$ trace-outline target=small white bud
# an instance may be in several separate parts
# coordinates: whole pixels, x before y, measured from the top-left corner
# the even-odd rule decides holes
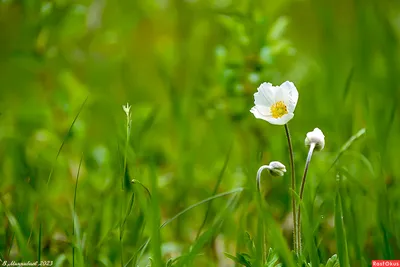
[[[283,176],[286,171],[286,167],[280,162],[276,161],[272,161],[268,166],[268,168],[267,168],[269,172],[272,176]]]
[[[306,136],[305,143],[305,144],[308,148],[313,142],[315,145],[315,150],[318,151],[322,150],[324,148],[325,144],[325,137],[323,133],[319,128],[315,128],[312,132],[308,132]]]
[[[273,176],[283,176],[286,171],[286,167],[281,163],[277,161],[271,161],[269,165],[265,165],[261,166],[258,170],[256,179],[257,183],[257,190],[260,191],[260,182],[261,174],[263,170],[267,169],[270,175]]]

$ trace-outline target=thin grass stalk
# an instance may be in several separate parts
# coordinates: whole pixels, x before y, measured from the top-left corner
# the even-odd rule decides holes
[[[127,170],[127,158],[131,128],[131,114],[130,109],[131,107],[128,102],[126,106],[124,104],[123,109],[126,114],[126,139],[124,153],[124,162],[123,171],[121,179],[121,187],[122,193],[121,191],[120,212],[120,222],[119,233],[120,253],[120,263],[121,267],[125,266],[124,265],[123,254],[123,236],[124,220],[124,216],[125,188],[125,177]]]
[[[81,105],[68,130],[64,137],[62,142],[59,148],[55,159],[52,165],[46,184],[46,196],[49,189],[50,182],[53,175],[56,163],[65,144],[67,139],[71,132],[74,125],[82,111],[88,99],[88,95]],[[38,215],[39,221],[39,228],[38,249],[38,262],[42,261],[41,260],[41,252],[42,228],[43,222],[41,218],[40,219],[41,214],[39,211],[39,217]],[[40,204],[37,204],[37,207],[40,211]],[[32,229],[33,229],[34,225],[33,223],[32,225]]]
[[[160,227],[160,229],[162,229],[173,221],[175,220],[187,212],[203,204],[218,198],[224,197],[224,196],[241,192],[246,189],[240,187],[230,191],[218,194],[205,199],[190,206],[178,213],[176,215],[169,219],[164,222]],[[142,253],[145,250],[149,243],[151,238],[148,238],[139,248],[131,257],[127,262],[124,267],[127,267],[138,254],[141,253],[139,257],[140,260]]]
[[[83,157],[83,152],[82,154],[78,168],[76,179],[74,192],[73,211],[73,218],[72,233],[73,239],[75,236],[75,229],[76,211],[76,201],[78,182],[80,173]],[[75,266],[75,245],[73,245],[72,248],[72,259],[73,267]]]

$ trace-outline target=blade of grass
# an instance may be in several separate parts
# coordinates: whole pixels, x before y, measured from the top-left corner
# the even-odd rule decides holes
[[[361,137],[366,133],[366,129],[364,128],[362,128],[345,143],[341,148],[338,154],[329,168],[328,171],[329,172],[343,154],[355,141]]]
[[[229,161],[233,145],[233,142],[231,142],[231,143],[222,168],[218,176],[217,181],[214,187],[212,195],[215,195],[217,192],[221,182],[226,169]],[[198,238],[208,218],[211,207],[212,201],[209,201],[207,207],[206,212],[202,223],[196,235],[196,239]]]
[[[20,251],[23,258],[32,258],[32,255],[27,245],[27,238],[26,240],[18,222],[14,215],[12,214],[6,206],[1,195],[0,196],[0,201],[3,206],[6,217],[8,220],[15,234],[18,246]]]
[[[46,190],[48,190],[51,179],[53,175],[55,166],[59,156],[65,144],[67,139],[70,134],[75,123],[82,111],[88,99],[88,95],[81,105],[68,130],[63,139],[61,144],[59,148],[55,159],[52,165],[48,178],[46,185]],[[41,241],[41,237],[42,231],[41,232],[43,222],[40,219],[39,228],[39,241]],[[38,260],[40,263],[41,257],[40,259],[41,253],[41,243],[39,243],[38,246]],[[35,223],[32,223],[32,228],[34,227]],[[39,204],[37,207],[39,208]]]
[[[263,221],[267,231],[267,235],[272,245],[277,252],[280,257],[281,261],[284,261],[285,266],[292,267],[296,266],[289,248],[284,237],[283,236],[281,227],[278,226],[267,207],[266,203],[262,202],[260,197],[258,197],[259,207],[259,213],[262,217]]]
[[[349,267],[348,244],[347,245],[346,231],[343,218],[343,207],[341,193],[340,194],[341,188],[341,177],[338,173],[337,182],[337,187],[335,201],[335,226],[337,246],[338,255],[341,267]]]
[[[54,263],[54,267],[60,267],[65,266],[64,263],[67,259],[67,256],[64,254],[59,255],[55,260]]]
[[[393,254],[392,247],[389,241],[390,229],[390,203],[388,197],[388,191],[386,185],[382,185],[379,191],[377,201],[377,221],[381,234],[382,239],[381,241],[383,246],[382,251],[383,249],[383,255],[384,259],[394,259]]]
[[[152,195],[151,202],[150,216],[151,216],[150,220],[152,232],[152,238],[151,245],[152,255],[154,262],[155,266],[163,266],[161,250],[162,241],[161,240],[160,229],[159,225],[161,220],[159,204],[158,190],[157,185],[157,177],[155,171],[155,167],[151,165],[150,170],[150,182]]]
[[[61,145],[58,150],[54,163],[52,165],[51,172],[50,170],[49,176],[47,181],[47,185],[48,187],[52,176],[54,172],[54,168],[60,154],[64,146],[67,139],[70,134],[75,123],[83,109],[88,99],[88,95],[81,105],[69,128],[62,141]]]
[[[357,200],[358,195],[356,191],[352,189],[350,185],[348,184],[347,183],[343,191],[345,195],[346,199],[349,199],[349,203],[347,203],[347,205],[346,209],[347,213],[346,216],[351,220],[347,224],[350,230],[348,235],[349,243],[353,246],[355,254],[355,257],[358,262],[361,262],[362,256],[362,249],[359,243],[358,239],[359,233],[359,229],[358,225],[361,225],[361,222],[356,219],[361,218],[361,216],[357,216],[358,214],[357,206],[358,202]]]
[[[222,227],[225,217],[230,213],[232,213],[232,209],[237,205],[238,201],[238,195],[233,195],[229,200],[226,205],[224,209],[220,212],[218,217],[214,221],[212,226],[197,240],[192,245],[189,252],[181,258],[177,266],[193,266],[192,262],[196,256],[200,253],[201,249],[215,236],[218,230]]]
[[[41,256],[41,251],[42,235],[42,224],[40,224],[39,229],[38,244],[38,252],[37,250],[38,259],[40,262]]]
[[[14,242],[15,236],[15,232],[13,232],[9,248],[8,247],[7,255],[9,258],[11,250]]]
[[[141,126],[136,133],[134,138],[133,141],[136,141],[136,148],[137,150],[141,149],[139,147],[142,142],[141,142],[143,137],[151,128],[157,116],[159,111],[159,107],[155,105],[144,121]]]
[[[344,101],[347,97],[350,90],[351,84],[352,79],[354,75],[354,67],[353,65],[350,69],[349,73],[347,77],[343,93],[343,99]]]
[[[265,249],[265,231],[262,216],[259,216],[258,218],[257,231],[257,235],[255,239],[255,260],[254,265],[262,267],[264,265]]]
[[[165,221],[160,227],[161,230],[163,228],[187,212],[193,209],[194,208],[199,206],[203,204],[218,198],[237,193],[241,192],[245,189],[241,187],[240,187],[233,190],[226,192],[221,193],[203,200],[194,204],[183,210],[171,218]],[[125,265],[124,267],[127,267],[136,256],[137,255],[146,248],[149,242],[150,242],[150,238],[148,238],[139,248],[131,257]]]
[[[145,190],[151,200],[151,194],[149,189],[138,180],[134,179],[130,181],[132,182],[130,183],[134,184],[138,184]]]
[[[161,226],[161,228],[163,228],[170,223],[176,219],[181,216],[185,213],[196,207],[200,205],[208,202],[221,197],[236,193],[242,192],[245,189],[241,187],[240,187],[233,190],[226,192],[221,193],[211,197],[205,199],[192,205],[185,209],[180,212],[171,218],[165,221]]]
[[[124,266],[123,249],[123,245],[124,219],[124,206],[126,197],[126,193],[125,182],[129,181],[128,169],[127,163],[129,143],[130,138],[132,121],[131,118],[131,107],[128,102],[125,107],[123,104],[123,109],[126,115],[126,139],[124,153],[123,172],[121,176],[121,186],[120,209],[120,219],[119,235],[120,257],[120,266],[122,267]]]
[[[72,233],[73,239],[75,236],[75,229],[76,211],[76,200],[78,184],[79,176],[81,168],[83,157],[83,153],[82,153],[79,164],[76,177],[74,193],[73,206],[73,210],[72,229]],[[75,246],[73,246],[72,249],[72,258],[73,266],[75,266]]]
[[[127,221],[128,217],[131,213],[135,199],[135,192],[132,192],[132,193],[129,203],[124,219],[122,225],[122,232],[123,230],[122,234],[124,233],[126,221]]]
[[[74,235],[75,237],[72,243],[72,245],[74,249],[76,257],[77,261],[76,259],[77,266],[85,266],[84,263],[83,247],[82,238],[79,222],[78,216],[76,214],[74,217],[73,215],[74,221]]]
[[[318,253],[318,249],[315,243],[315,236],[317,235],[314,231],[315,227],[312,226],[312,222],[310,216],[309,217],[310,212],[306,207],[305,202],[300,200],[299,203],[302,211],[303,209],[302,216],[302,222],[303,226],[299,230],[303,232],[305,234],[304,237],[305,245],[307,249],[309,257],[311,261],[312,266],[319,266],[320,261],[319,258]],[[311,194],[309,193],[306,195],[308,196]]]

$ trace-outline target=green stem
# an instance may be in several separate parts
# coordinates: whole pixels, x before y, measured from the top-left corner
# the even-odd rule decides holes
[[[265,165],[261,166],[258,170],[256,179],[257,189],[258,193],[261,195],[260,183],[261,175],[262,171],[265,169],[269,169],[269,165]]]
[[[302,179],[299,196],[301,202],[303,198],[304,190],[306,179],[307,174],[310,162],[311,162],[312,155],[316,144],[315,143],[311,143],[307,158],[305,167]],[[298,233],[297,240],[298,244],[299,252],[301,252],[301,212],[300,205],[299,205],[297,213],[297,235]]]
[[[296,218],[296,211],[295,190],[296,185],[295,180],[295,174],[294,161],[293,150],[289,129],[288,124],[285,124],[285,131],[288,143],[289,152],[290,158],[291,178],[292,201],[292,207],[293,227],[293,243],[294,249],[297,255],[299,254],[299,249],[297,237],[298,236],[297,232],[298,226]]]
[[[262,171],[266,169],[268,169],[271,167],[268,165],[263,165],[258,169],[256,178],[256,182],[258,194],[258,196],[257,196],[259,201],[260,209],[261,210],[262,203],[263,199],[261,192],[261,185],[260,187],[261,182],[260,182]],[[264,226],[264,222],[261,215],[260,215],[258,225],[259,223],[259,235],[261,232],[262,236],[261,255],[262,255],[261,260],[261,264],[264,265],[265,245],[266,241],[265,239]]]
[[[125,266],[124,265],[123,254],[123,241],[124,223],[123,219],[124,215],[124,204],[126,196],[125,185],[126,176],[127,168],[127,158],[129,143],[130,134],[131,126],[131,115],[129,109],[128,110],[127,114],[126,112],[127,117],[126,128],[126,139],[124,155],[124,161],[123,172],[121,182],[121,187],[122,191],[121,193],[120,214],[120,224],[119,231],[120,253],[120,263],[121,267]],[[128,108],[128,103],[127,106]]]

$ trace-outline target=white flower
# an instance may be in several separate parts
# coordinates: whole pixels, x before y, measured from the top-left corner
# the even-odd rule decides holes
[[[298,99],[299,95],[297,90],[295,86],[292,82],[287,81],[278,86],[274,86],[270,83],[263,83],[258,87],[258,91],[254,95],[254,100],[255,106],[250,110],[256,118],[265,120],[272,124],[279,125],[284,125],[294,117],[294,112]]]
[[[315,128],[312,132],[308,132],[306,136],[305,143],[305,144],[308,148],[313,142],[315,145],[315,149],[318,151],[322,150],[324,148],[325,144],[325,137],[323,133],[319,128]]]

